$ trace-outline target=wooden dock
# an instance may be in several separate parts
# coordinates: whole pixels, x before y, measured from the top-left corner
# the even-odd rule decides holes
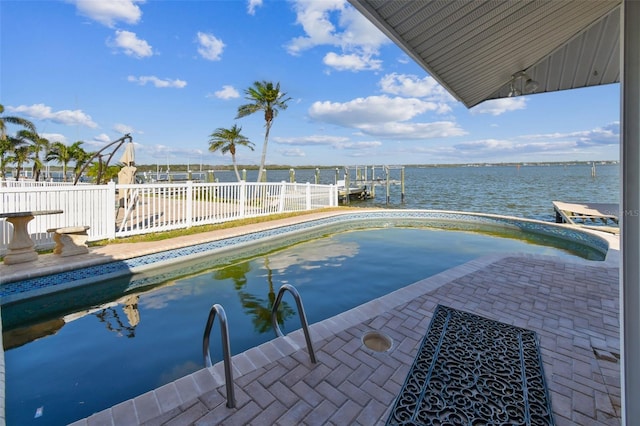
[[[615,234],[619,234],[619,205],[610,203],[590,203],[576,204],[557,201],[553,201],[556,218],[556,223],[566,223]]]
[[[364,195],[361,199],[376,198],[376,187],[381,186],[385,188],[386,196],[386,203],[389,204],[390,200],[390,186],[400,185],[401,190],[401,202],[404,202],[405,192],[405,166],[356,166],[351,168],[345,166],[345,181],[347,186],[353,185],[360,188],[365,188]],[[394,169],[399,172],[399,179],[391,179],[391,173]],[[376,177],[376,169],[383,172],[383,177]],[[351,171],[355,171],[355,179],[351,176]]]

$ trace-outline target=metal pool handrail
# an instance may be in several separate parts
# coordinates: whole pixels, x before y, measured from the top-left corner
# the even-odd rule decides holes
[[[231,363],[231,356],[228,329],[226,315],[223,307],[218,304],[214,304],[210,311],[205,329],[203,340],[203,352],[206,368],[211,367],[212,365],[209,348],[210,332],[217,313],[220,319],[221,338],[223,346],[223,354],[227,400],[227,408],[235,408],[236,403],[234,393],[232,368]]]
[[[302,328],[304,333],[307,346],[310,357],[312,363],[317,363],[310,336],[307,319],[301,299],[301,298],[297,290],[290,284],[283,284],[280,289],[272,309],[271,319],[275,331],[278,336],[284,336],[277,322],[277,310],[281,301],[285,291],[289,291],[293,296],[297,305],[299,315]]]

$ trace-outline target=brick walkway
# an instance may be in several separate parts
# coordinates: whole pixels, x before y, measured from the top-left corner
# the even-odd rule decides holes
[[[491,257],[479,259],[424,280],[311,327],[318,363],[311,364],[300,330],[233,357],[236,409],[227,408],[222,363],[198,372],[75,423],[75,425],[132,424],[155,425],[266,425],[307,425],[384,424],[394,400],[400,390],[437,305],[442,304],[537,332],[556,425],[620,425],[619,319],[618,304],[618,268],[606,263],[561,260],[538,256],[521,257]],[[387,353],[372,352],[360,343],[363,332],[377,330],[390,336],[395,343]]]

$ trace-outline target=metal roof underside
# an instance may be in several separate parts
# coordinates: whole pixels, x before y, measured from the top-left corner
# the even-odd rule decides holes
[[[620,38],[620,0],[495,0],[483,1],[449,0],[394,1],[378,0],[349,0],[351,4],[401,48],[454,96],[470,108],[486,100],[508,97],[511,87],[511,76],[523,70],[528,76],[539,83],[535,93],[550,92],[619,82],[620,74],[619,44]],[[523,94],[525,79],[516,79],[516,88]]]

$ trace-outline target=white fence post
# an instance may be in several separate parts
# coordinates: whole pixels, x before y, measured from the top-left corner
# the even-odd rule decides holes
[[[285,200],[287,185],[285,181],[281,181],[281,188],[278,203],[278,213],[283,213],[285,210]]]
[[[190,180],[186,182],[186,227],[188,228],[192,227],[193,221],[193,181]]]
[[[339,196],[338,191],[338,186],[336,185],[330,185],[329,198],[329,204],[332,208],[338,205],[338,200]]]
[[[246,186],[246,181],[242,180],[241,182],[240,180],[240,191],[239,204],[240,202],[239,209],[239,214],[240,218],[244,218],[245,216],[246,194],[247,191]]]
[[[106,215],[107,219],[107,239],[116,239],[116,212],[117,214],[116,206],[116,185],[114,181],[107,182],[107,188],[108,188],[106,197],[107,213]]]
[[[306,210],[311,210],[311,185],[308,181],[306,184]]]

